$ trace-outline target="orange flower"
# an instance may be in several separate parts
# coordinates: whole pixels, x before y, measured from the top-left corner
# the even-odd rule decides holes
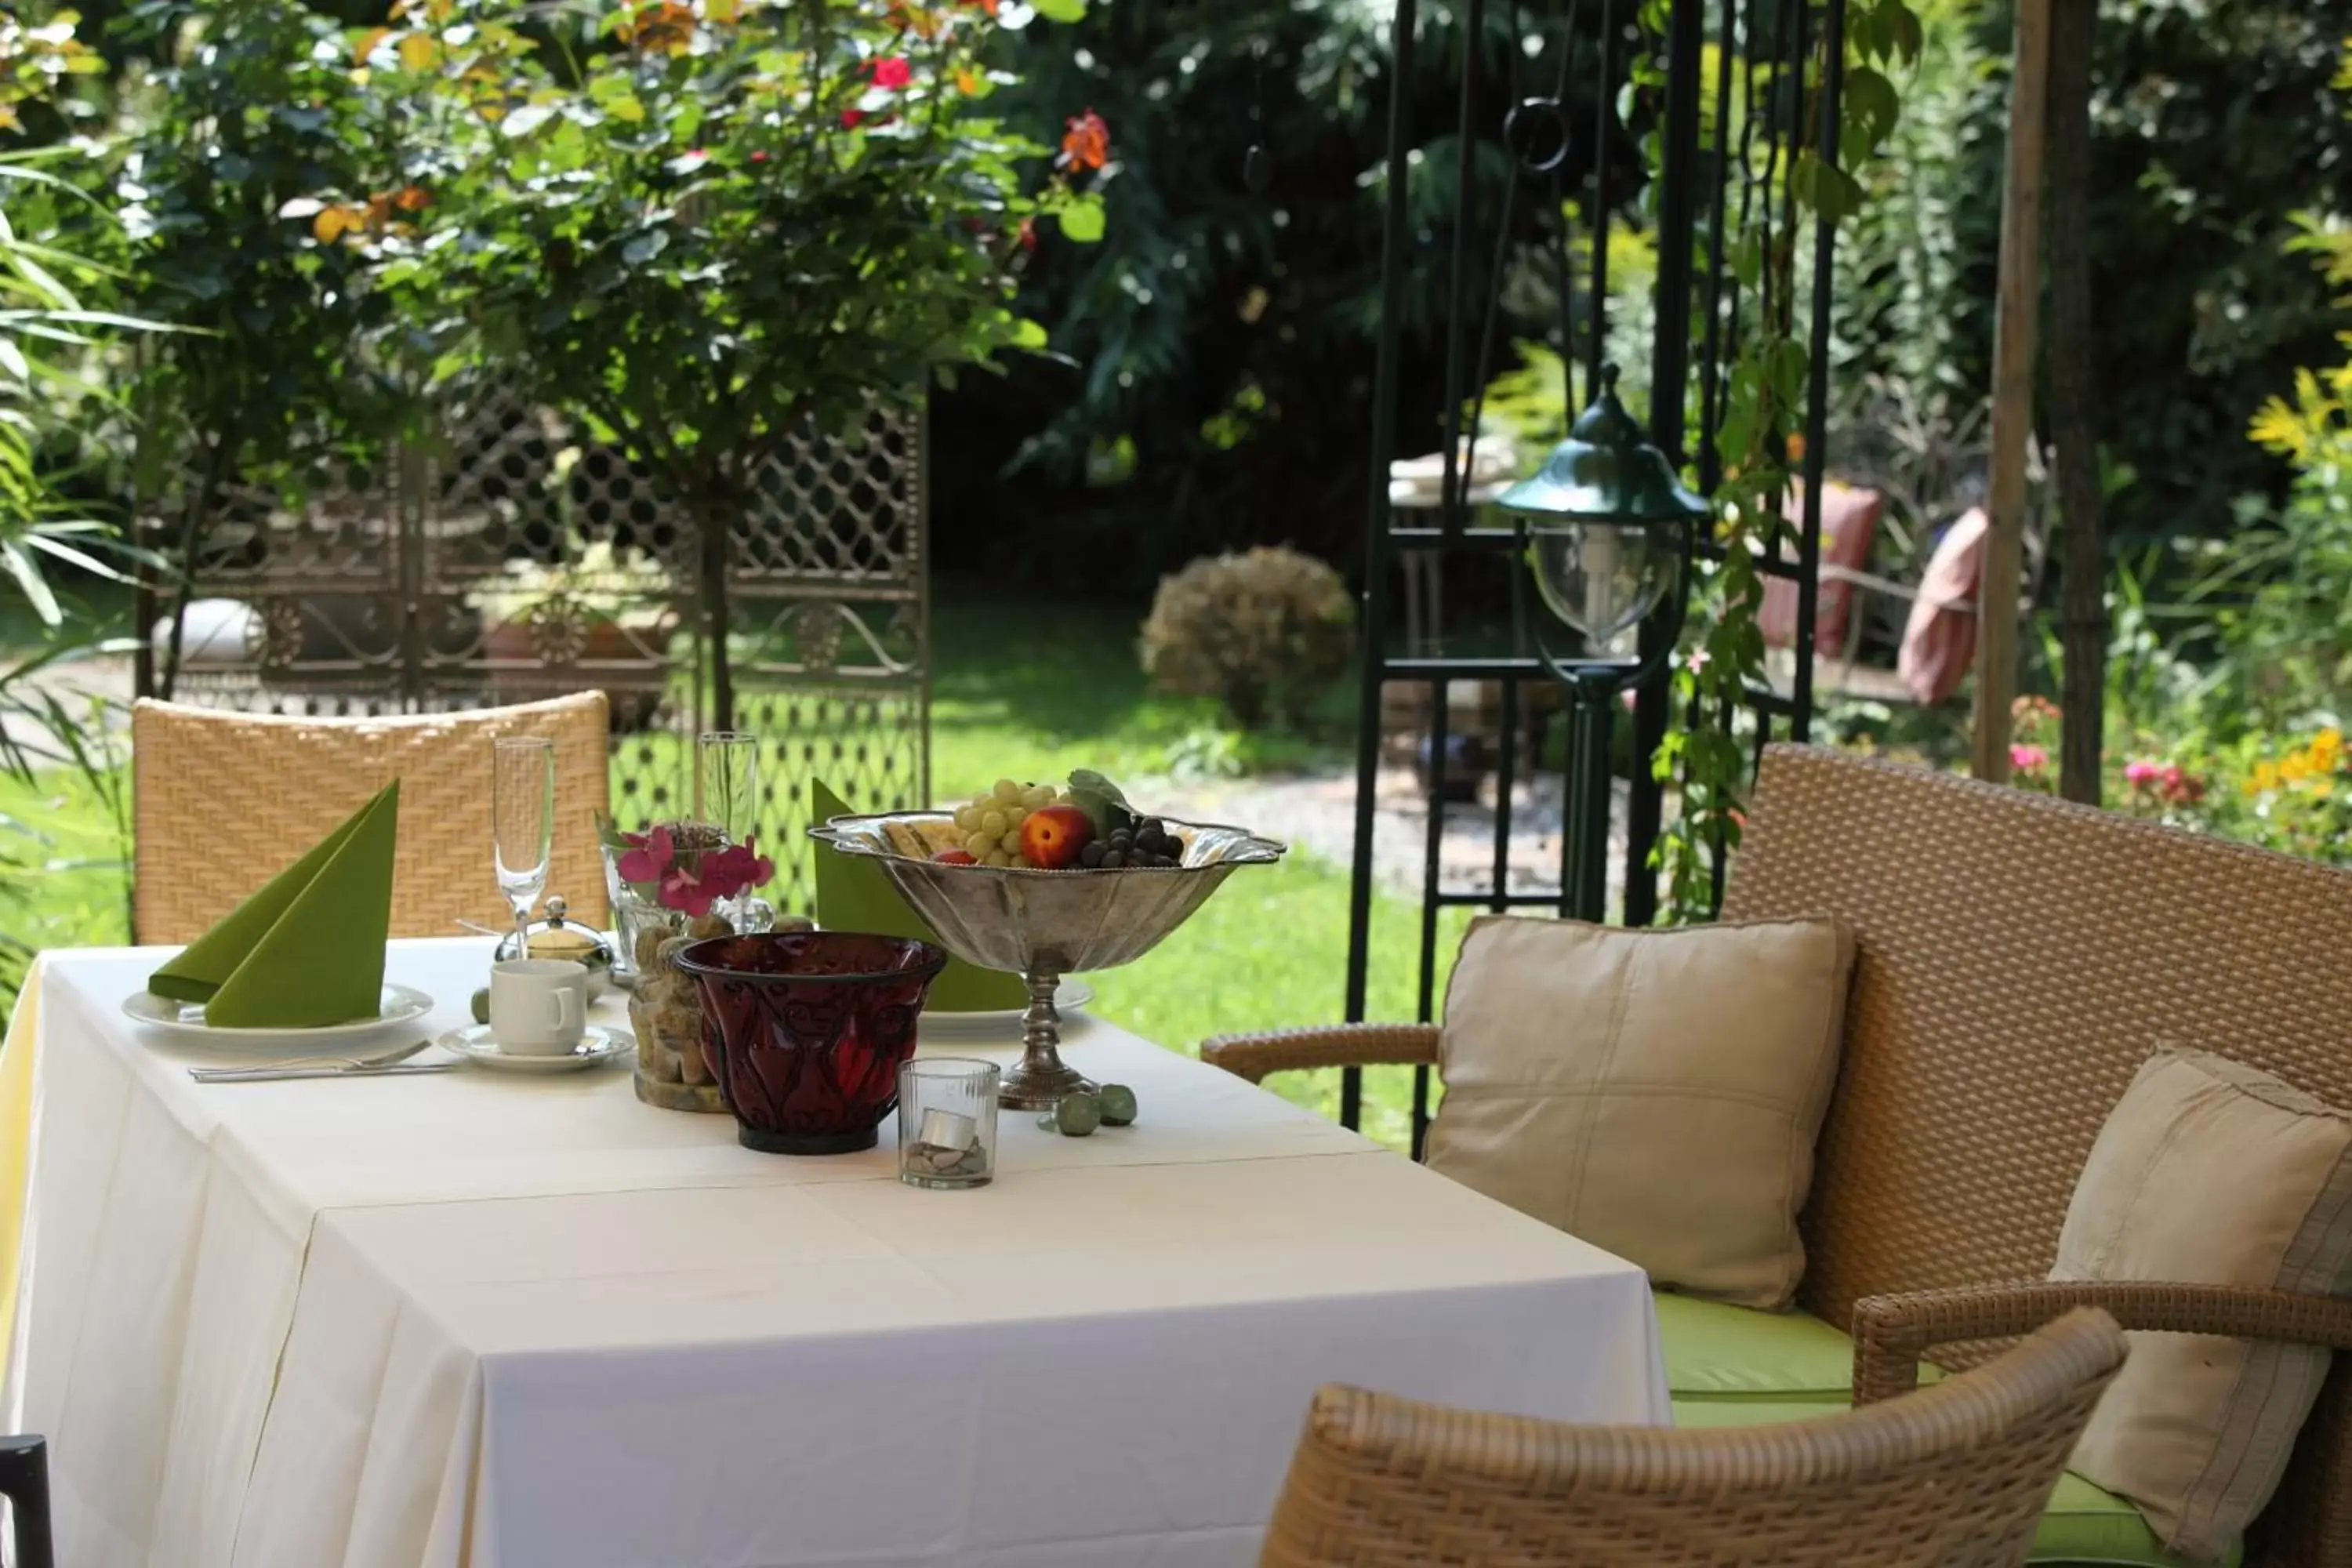
[[[401,211],[412,213],[421,211],[430,204],[431,198],[429,193],[420,186],[411,185],[404,187],[393,197],[393,205]]]
[[[679,0],[638,0],[621,14],[614,23],[614,33],[621,41],[636,48],[678,54],[690,48],[697,21],[692,6]]]
[[[1067,118],[1057,164],[1078,169],[1097,170],[1106,165],[1109,153],[1109,135],[1107,123],[1089,107],[1081,115]]]
[[[1804,461],[1807,449],[1806,438],[1802,433],[1791,433],[1785,440],[1786,461],[1791,466],[1801,466]]]
[[[366,209],[345,204],[332,204],[320,208],[314,217],[311,226],[314,238],[322,244],[331,244],[347,235],[363,232],[370,218]]]

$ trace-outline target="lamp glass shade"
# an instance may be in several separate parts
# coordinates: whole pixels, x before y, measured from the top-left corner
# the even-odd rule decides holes
[[[1634,527],[1570,519],[1532,516],[1528,519],[1528,566],[1545,605],[1597,651],[1609,648],[1650,615],[1668,594],[1677,589],[1681,558],[1680,522],[1659,521]]]
[[[1671,594],[1679,592],[1685,531],[1712,515],[1707,502],[1684,487],[1664,453],[1648,442],[1616,395],[1617,367],[1604,365],[1597,395],[1538,470],[1516,483],[1496,499],[1498,506],[1517,514],[1528,542],[1528,566],[1547,605],[1597,653],[1611,652]]]

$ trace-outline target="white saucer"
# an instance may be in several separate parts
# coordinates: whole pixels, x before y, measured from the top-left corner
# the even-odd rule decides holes
[[[487,1025],[475,1025],[447,1032],[435,1040],[436,1045],[483,1068],[501,1071],[543,1074],[565,1072],[596,1066],[634,1054],[637,1044],[630,1034],[593,1023],[587,1026],[583,1040],[572,1052],[555,1055],[527,1055],[502,1050]]]
[[[204,1005],[177,1002],[142,990],[126,998],[121,1007],[127,1017],[183,1045],[248,1054],[317,1055],[333,1047],[348,1047],[424,1017],[434,1007],[432,997],[412,987],[389,984],[382,990],[379,1016],[334,1025],[306,1027],[217,1027],[205,1023]]]
[[[935,1038],[1003,1035],[1009,1030],[1016,1037],[1024,1022],[1026,1007],[980,1011],[926,1011],[920,1016],[919,1029],[925,1036]],[[1094,987],[1083,980],[1065,979],[1057,986],[1055,998],[1056,1012],[1066,1019],[1082,1012],[1095,998]]]

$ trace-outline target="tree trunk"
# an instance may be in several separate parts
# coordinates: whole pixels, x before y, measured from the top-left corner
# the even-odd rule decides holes
[[[2067,799],[2096,805],[2100,800],[2107,622],[2104,597],[2105,557],[2103,529],[2090,256],[2090,98],[2098,0],[2056,0],[2052,28],[2048,118],[2048,237],[2051,297],[2049,361],[2050,414],[2063,531],[2060,633],[2063,652],[2061,793]]]
[[[696,509],[701,545],[700,583],[706,651],[710,662],[712,710],[711,727],[724,731],[735,729],[735,701],[733,675],[728,640],[731,611],[729,589],[730,539],[735,515],[722,485],[703,490],[703,503]]]
[[[195,498],[184,507],[174,562],[170,563],[177,572],[166,658],[154,694],[167,701],[174,699],[183,663],[185,616],[191,605],[195,583],[195,563],[198,552],[205,542],[224,488],[230,454],[241,449],[241,437],[226,431],[218,434],[208,450]],[[134,628],[142,642],[152,635],[152,627]]]
[[[1991,450],[1986,509],[1990,521],[1979,581],[1971,773],[1981,781],[2006,784],[2011,774],[2011,705],[2017,685],[2021,527],[2026,503],[2026,458],[2032,426],[2040,290],[2041,238],[2052,0],[2020,0],[2015,8],[2012,74],[1999,255],[1990,431]]]

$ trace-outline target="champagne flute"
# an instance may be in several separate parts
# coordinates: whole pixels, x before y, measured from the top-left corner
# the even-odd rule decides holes
[[[727,844],[745,844],[759,831],[760,776],[758,737],[748,731],[711,731],[698,735],[695,780],[696,818],[718,829]]]
[[[748,731],[713,731],[701,732],[697,739],[695,776],[696,818],[717,831],[719,842],[731,846],[749,845],[760,827],[760,770],[758,736]],[[748,889],[726,900],[720,910],[737,931],[747,931],[751,898]]]
[[[530,957],[527,922],[546,888],[551,860],[555,786],[555,750],[551,739],[511,735],[494,740],[493,844],[496,878],[515,915],[519,959]]]

